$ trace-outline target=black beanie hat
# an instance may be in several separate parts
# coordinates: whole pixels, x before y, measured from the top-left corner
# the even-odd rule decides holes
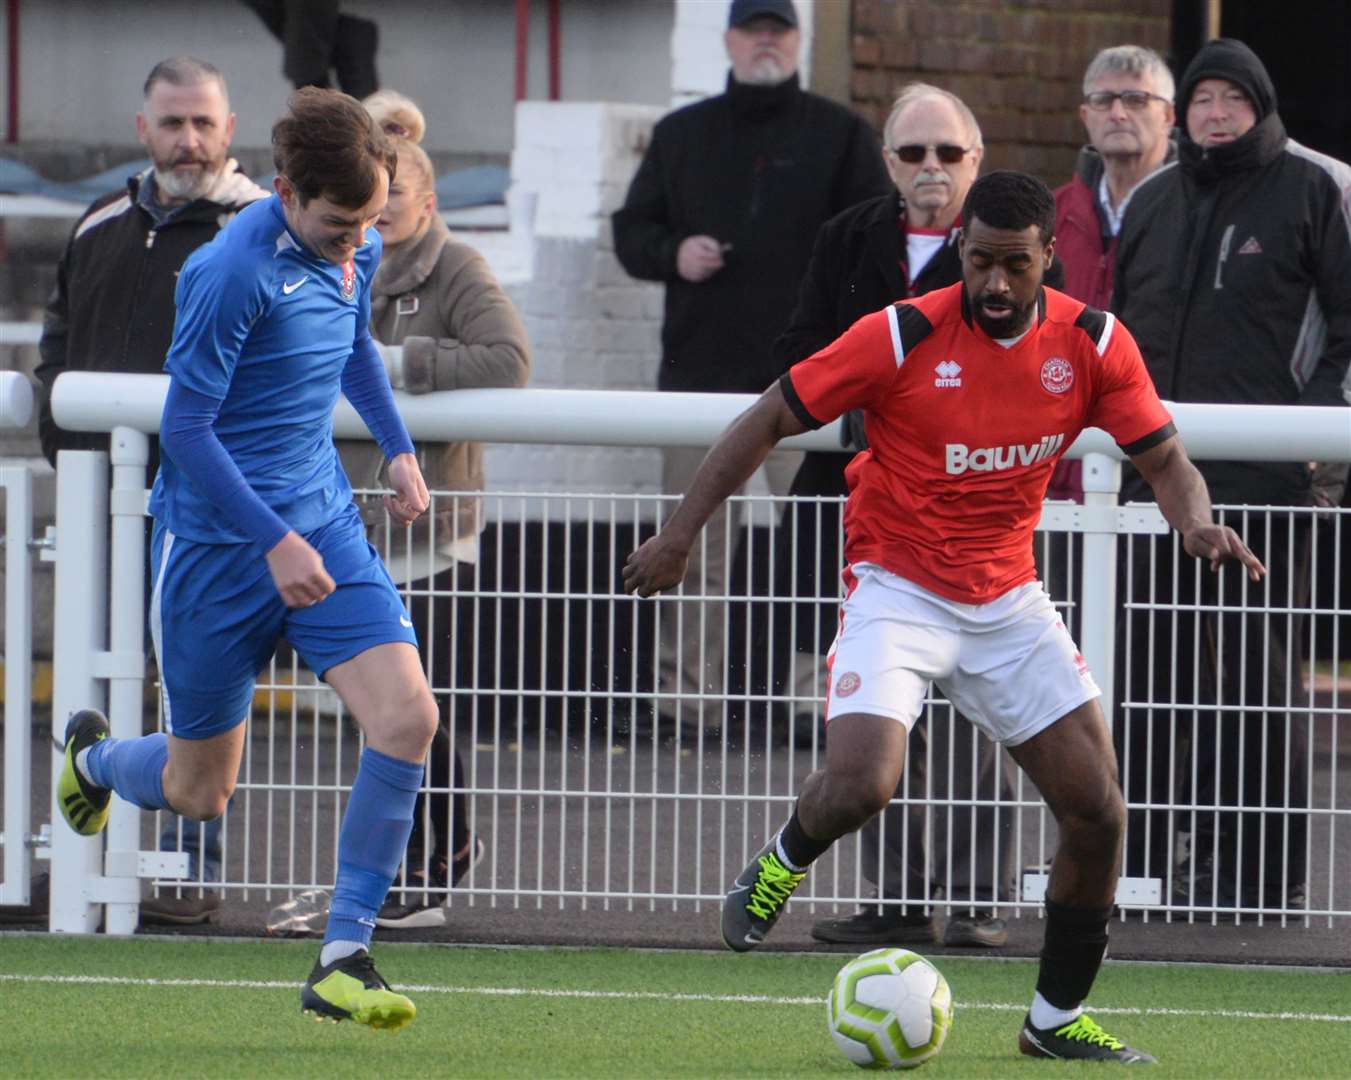
[[[1206,43],[1187,67],[1183,75],[1176,104],[1179,117],[1183,117],[1198,83],[1207,78],[1218,78],[1227,80],[1242,88],[1252,103],[1258,122],[1277,110],[1277,103],[1275,87],[1263,63],[1247,45],[1237,39],[1217,38]]]

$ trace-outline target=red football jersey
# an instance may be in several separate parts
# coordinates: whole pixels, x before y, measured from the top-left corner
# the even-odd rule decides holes
[[[1055,463],[1084,427],[1104,428],[1128,454],[1142,452],[1174,433],[1173,420],[1158,397],[1133,338],[1114,317],[1048,288],[1041,291],[1037,324],[1010,348],[998,344],[973,322],[959,283],[863,317],[831,345],[793,366],[780,382],[787,400],[803,423],[816,428],[855,408],[863,408],[869,449],[857,455],[847,469],[846,558],[851,564],[870,562],[959,603],[985,603],[1036,577],[1031,539]]]

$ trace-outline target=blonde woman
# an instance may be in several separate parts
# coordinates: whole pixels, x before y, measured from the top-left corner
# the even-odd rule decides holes
[[[368,97],[365,107],[388,134],[395,136],[399,158],[386,209],[377,222],[385,250],[372,287],[371,332],[381,344],[402,346],[401,363],[386,362],[394,388],[413,393],[469,388],[524,386],[530,371],[530,349],[522,320],[478,252],[453,238],[437,212],[433,164],[418,143],[426,129],[422,113],[410,99],[389,90]],[[453,791],[453,810],[446,794],[430,795],[430,814],[425,814],[420,795],[406,861],[407,884],[429,887],[430,892],[391,893],[377,919],[378,926],[402,929],[443,925],[445,890],[457,882],[482,853],[482,843],[470,833],[466,809],[464,768],[448,732],[452,703],[469,703],[472,697],[447,690],[473,684],[470,641],[475,631],[472,603],[456,604],[456,595],[472,588],[481,524],[481,502],[471,495],[435,497],[424,527],[387,534],[387,517],[377,499],[362,506],[371,541],[382,553],[396,582],[404,589],[442,719],[430,753],[431,788]],[[482,445],[474,443],[420,443],[416,449],[428,488],[434,492],[472,492],[484,489]],[[383,457],[372,442],[340,443],[343,461],[354,488],[384,488]],[[469,717],[461,712],[457,730],[465,731]]]

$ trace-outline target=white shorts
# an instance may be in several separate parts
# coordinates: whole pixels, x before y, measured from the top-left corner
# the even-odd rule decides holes
[[[850,713],[866,713],[897,719],[910,729],[922,710],[929,682],[934,682],[952,704],[992,739],[1009,747],[1020,744],[1101,693],[1060,617],[1039,581],[1027,583],[986,604],[966,604],[949,600],[870,563],[850,567],[857,583],[842,604],[840,628],[828,658],[827,720]]]

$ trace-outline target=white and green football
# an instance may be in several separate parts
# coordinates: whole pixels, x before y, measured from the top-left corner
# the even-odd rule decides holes
[[[838,972],[828,999],[828,1023],[834,1041],[850,1060],[863,1068],[909,1068],[918,1066],[939,1054],[953,1022],[952,995],[946,979],[927,959],[903,948],[881,948],[852,959]]]

